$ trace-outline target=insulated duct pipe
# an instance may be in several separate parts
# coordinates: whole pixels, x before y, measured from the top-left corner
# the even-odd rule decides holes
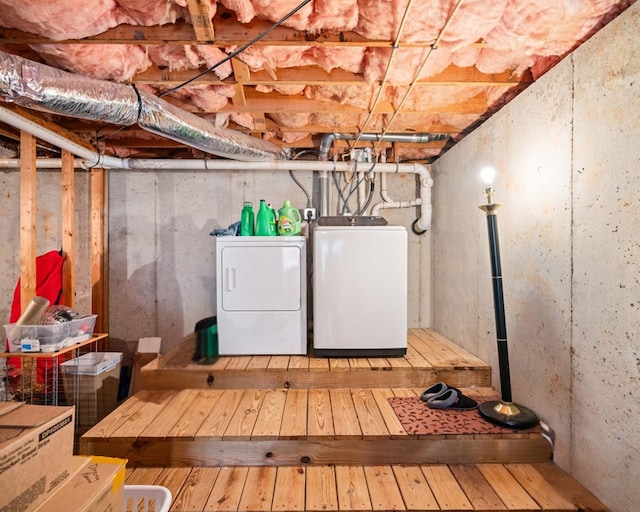
[[[196,159],[123,159],[99,154],[65,138],[61,135],[17,114],[12,111],[0,106],[0,121],[30,133],[36,137],[85,160],[85,167],[99,167],[111,169],[182,170],[248,170],[305,171],[309,172],[318,171],[328,174],[329,171],[346,172],[357,171],[355,162],[341,162],[297,160],[245,161],[218,159],[214,160]],[[414,228],[424,231],[429,229],[432,215],[431,188],[433,181],[427,168],[420,164],[377,163],[374,172],[395,173],[413,173],[419,177],[420,187],[420,201],[421,215],[414,224]],[[49,159],[48,162],[57,163],[61,159]],[[11,167],[19,167],[19,160],[13,159],[16,165]],[[36,161],[38,167],[44,167]]]
[[[84,77],[16,56],[0,52],[0,94],[4,95],[7,101],[30,108],[47,112],[119,125],[129,126],[137,123],[143,129],[217,156],[246,161],[287,159],[287,152],[274,144],[236,131],[217,127],[196,115],[178,108],[162,99],[128,85]]]

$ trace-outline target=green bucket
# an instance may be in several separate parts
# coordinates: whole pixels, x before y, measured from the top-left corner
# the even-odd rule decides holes
[[[218,359],[219,353],[217,322],[217,318],[214,316],[203,319],[197,322],[195,327],[196,339],[196,348],[192,360],[199,364],[212,364]]]

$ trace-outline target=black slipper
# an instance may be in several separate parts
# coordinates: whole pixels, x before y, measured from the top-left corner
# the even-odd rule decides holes
[[[446,383],[442,382],[438,382],[433,385],[421,393],[420,399],[425,402],[428,402],[429,399],[433,398],[442,394],[449,389]]]
[[[427,405],[432,408],[439,409],[462,410],[471,410],[478,407],[478,403],[471,398],[466,396],[459,390],[455,388],[449,388],[443,393],[427,400]]]

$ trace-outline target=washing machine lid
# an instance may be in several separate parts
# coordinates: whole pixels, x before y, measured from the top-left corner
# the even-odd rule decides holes
[[[384,226],[388,224],[387,220],[385,218],[377,216],[323,216],[318,219],[317,224],[319,226]]]

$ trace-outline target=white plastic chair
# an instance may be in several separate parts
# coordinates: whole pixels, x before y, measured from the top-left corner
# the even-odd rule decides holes
[[[168,512],[171,505],[172,498],[171,493],[168,489],[162,486],[154,485],[125,485],[124,489],[123,512]]]

